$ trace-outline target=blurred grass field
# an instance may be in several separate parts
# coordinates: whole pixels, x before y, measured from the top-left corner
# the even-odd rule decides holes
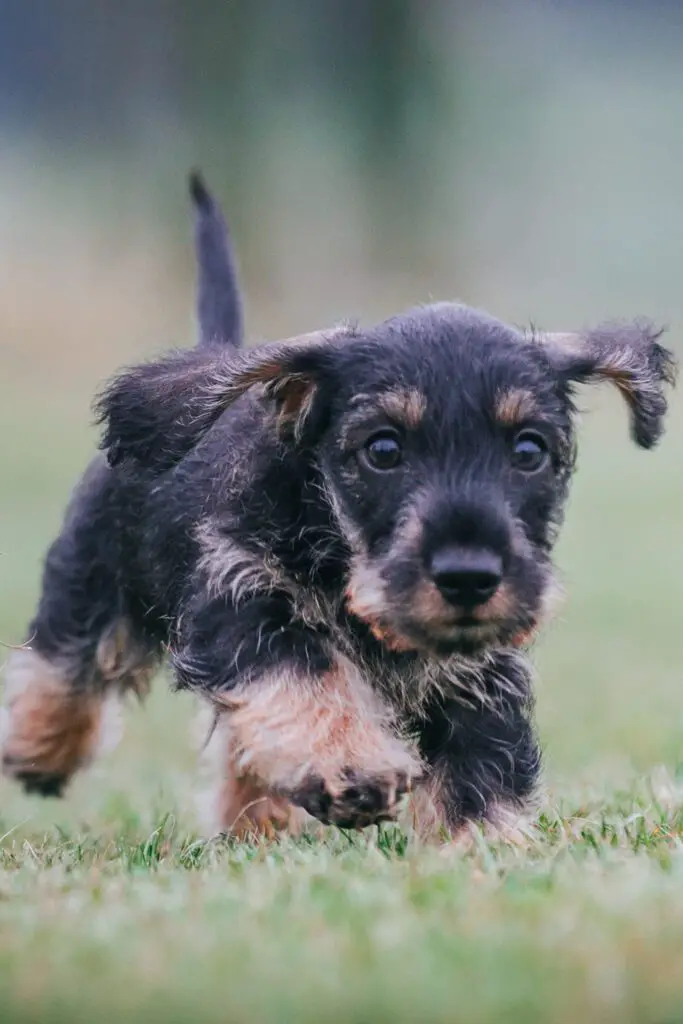
[[[0,780],[0,1021],[320,1021],[655,1021],[661,1024],[683,1019],[683,587],[683,413],[680,396],[674,398],[665,439],[654,454],[638,452],[628,439],[626,412],[615,394],[586,392],[578,472],[557,557],[568,594],[564,609],[538,645],[538,721],[545,752],[548,794],[538,833],[527,850],[481,846],[463,861],[424,851],[397,832],[259,847],[199,842],[193,801],[196,782],[189,697],[171,695],[162,677],[145,708],[130,707],[121,747],[76,781],[64,802],[37,802]],[[119,365],[167,345],[190,343],[192,290],[189,247],[168,241],[129,203],[129,220],[97,229],[74,224],[73,209],[99,199],[69,196],[64,215],[15,224],[1,252],[6,286],[0,306],[0,439],[0,641],[20,642],[38,592],[41,558],[57,528],[69,491],[97,443],[88,412],[93,390]],[[310,310],[292,299],[279,317],[277,296],[251,302],[252,335],[273,337],[318,325],[321,306],[332,305],[332,285]],[[408,292],[378,275],[376,306],[361,299],[359,313],[377,315],[429,296],[426,283],[412,275]],[[492,312],[521,319],[498,280]],[[624,306],[603,313],[659,312],[632,295]],[[600,305],[586,300],[578,323]],[[680,355],[681,332],[669,336]],[[475,300],[485,303],[483,281]]]

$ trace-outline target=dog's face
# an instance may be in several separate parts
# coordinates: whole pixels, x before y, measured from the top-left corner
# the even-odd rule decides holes
[[[665,406],[661,385],[672,377],[672,362],[651,329],[637,326],[605,329],[584,335],[530,337],[466,307],[445,305],[423,308],[365,331],[343,330],[255,350],[230,363],[206,365],[206,381],[197,370],[184,400],[185,418],[200,432],[231,400],[254,384],[264,387],[264,402],[272,404],[281,440],[317,465],[334,520],[350,552],[345,594],[349,611],[366,622],[390,648],[422,650],[433,654],[474,653],[491,646],[521,643],[542,619],[554,587],[550,553],[561,518],[574,458],[572,389],[577,382],[607,377],[619,386],[632,411],[632,431],[637,442],[648,448],[658,439]],[[167,371],[164,385],[146,386],[148,409],[157,409],[170,394]]]
[[[427,311],[380,326],[339,352],[339,366],[316,400],[329,411],[316,443],[316,455],[335,516],[352,554],[347,587],[348,607],[390,645],[439,653],[465,652],[520,639],[538,622],[554,585],[548,554],[561,516],[573,459],[572,410],[569,392],[539,344],[526,342],[513,330],[468,310]]]

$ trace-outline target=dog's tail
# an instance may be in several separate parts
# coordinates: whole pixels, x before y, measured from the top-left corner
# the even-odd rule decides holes
[[[200,173],[194,170],[189,176],[189,188],[195,211],[195,245],[198,268],[197,314],[200,346],[212,344],[240,348],[243,340],[243,311],[236,265],[228,228],[219,206],[208,190]]]

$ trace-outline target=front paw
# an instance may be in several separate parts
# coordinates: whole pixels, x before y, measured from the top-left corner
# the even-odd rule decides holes
[[[414,779],[405,771],[386,772],[374,774],[346,767],[335,781],[327,781],[319,776],[312,776],[297,790],[289,794],[289,799],[325,824],[332,824],[342,828],[361,829],[377,822],[395,820],[403,797],[410,792]]]

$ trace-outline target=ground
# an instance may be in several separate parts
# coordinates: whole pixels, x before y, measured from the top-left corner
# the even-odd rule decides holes
[[[330,832],[324,841],[245,846],[199,842],[192,797],[195,782],[190,699],[172,695],[161,677],[146,708],[130,706],[123,745],[75,783],[64,802],[24,798],[7,781],[0,784],[0,1018],[6,1024],[18,1021],[285,1021],[292,1020],[536,1022],[649,1021],[665,1024],[683,1019],[683,676],[683,545],[681,541],[683,497],[683,417],[676,409],[662,450],[650,455],[630,447],[619,401],[601,393],[583,429],[580,468],[558,557],[568,592],[567,605],[534,654],[538,669],[539,726],[545,750],[547,795],[537,831],[526,848],[479,845],[468,857],[458,858],[423,849],[393,827],[359,836]],[[0,514],[0,641],[19,640],[36,595],[40,556],[58,522],[70,486],[95,442],[87,426],[87,396],[96,376],[71,387],[66,374],[43,368],[25,388],[34,367],[9,361],[0,418],[3,445]]]

